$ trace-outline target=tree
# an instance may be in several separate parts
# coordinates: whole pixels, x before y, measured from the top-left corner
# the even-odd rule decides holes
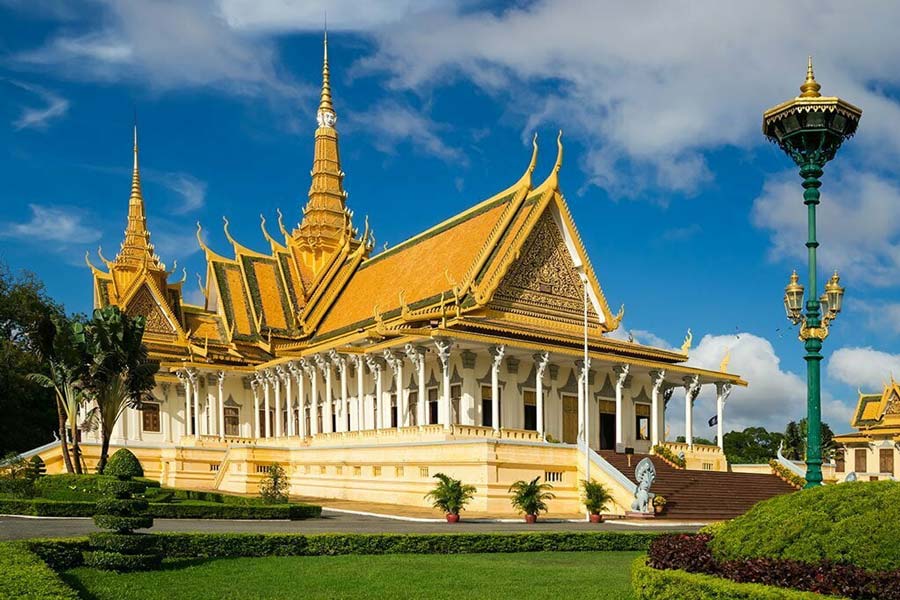
[[[50,375],[35,373],[29,374],[29,379],[55,392],[58,408],[63,411],[72,446],[71,457],[65,433],[60,436],[64,461],[68,472],[82,474],[82,463],[78,435],[78,415],[84,396],[82,379],[86,371],[86,353],[83,343],[83,324],[78,316],[69,319],[60,315],[54,315],[47,319],[39,334],[39,351],[47,366]]]
[[[696,437],[696,436],[692,438],[693,444],[702,445],[706,445],[715,446],[716,443],[708,439],[701,437]],[[675,441],[678,443],[686,443],[686,436],[677,436]]]
[[[725,434],[723,440],[724,451],[729,464],[756,464],[767,463],[776,456],[777,450],[783,437],[779,432],[769,432],[763,427],[751,427],[740,431],[732,431]]]
[[[794,460],[805,461],[806,457],[807,425],[807,420],[805,417],[796,424],[792,422],[788,424],[789,429],[792,425],[796,425],[797,433],[799,437],[799,442],[797,445],[797,450],[791,457],[785,452],[785,457]],[[822,422],[820,431],[821,437],[822,458],[825,460],[831,460],[834,456],[837,446],[834,440],[834,434],[828,423]],[[788,446],[786,441],[785,446]]]
[[[140,409],[143,401],[151,399],[150,392],[155,385],[155,375],[159,369],[158,363],[149,360],[147,348],[142,342],[146,318],[140,316],[130,317],[114,306],[108,306],[94,311],[92,318],[78,334],[89,358],[83,379],[85,395],[97,404],[88,416],[101,433],[101,452],[97,470],[102,473],[106,465],[113,427],[127,407]]]
[[[802,419],[801,424],[791,420],[787,425],[784,433],[782,454],[789,460],[802,460],[805,458],[806,440],[806,419]]]
[[[38,351],[39,330],[50,316],[63,314],[63,308],[48,296],[43,285],[33,274],[26,272],[14,274],[5,263],[0,262],[0,416],[0,456],[10,451],[21,452],[51,441],[55,429],[61,439],[65,434],[65,416],[53,392],[28,379],[30,373],[47,372]]]

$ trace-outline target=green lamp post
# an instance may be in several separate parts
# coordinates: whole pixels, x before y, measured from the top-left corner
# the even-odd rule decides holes
[[[816,207],[819,203],[820,178],[826,163],[833,158],[843,142],[855,134],[862,110],[837,97],[823,97],[819,92],[821,86],[816,82],[810,56],[806,80],[800,87],[801,95],[767,110],[763,116],[763,132],[768,139],[778,145],[799,166],[808,218],[808,292],[804,312],[803,307],[804,289],[795,270],[785,291],[784,302],[788,318],[792,323],[800,325],[800,338],[805,344],[807,368],[807,428],[806,473],[807,487],[821,486],[822,476],[820,369],[822,344],[828,333],[828,325],[840,312],[844,290],[841,286],[837,271],[829,280],[821,297],[817,296],[816,250],[819,244],[816,237]]]

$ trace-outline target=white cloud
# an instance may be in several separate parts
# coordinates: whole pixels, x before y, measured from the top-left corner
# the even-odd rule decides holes
[[[674,348],[669,342],[661,337],[649,331],[638,329],[628,329],[623,321],[622,325],[607,336],[611,338],[626,341],[631,341],[640,344],[668,350]]]
[[[772,344],[766,339],[746,332],[730,335],[705,335],[691,352],[688,364],[717,371],[726,352],[730,353],[729,372],[736,373],[749,383],[748,387],[734,387],[726,405],[724,421],[725,431],[740,430],[752,426],[762,426],[770,430],[782,431],[788,421],[801,419],[806,414],[806,377],[783,368]],[[694,435],[713,439],[715,430],[707,426],[707,420],[716,413],[715,392],[712,386],[705,386],[696,400],[694,410]],[[851,408],[824,391],[822,395],[823,419],[839,430],[846,430]],[[684,393],[679,388],[668,405],[666,418],[671,427],[670,436],[682,435],[684,428]]]
[[[61,118],[67,114],[70,104],[68,100],[42,87],[19,81],[10,81],[10,83],[26,91],[36,95],[43,101],[44,105],[39,107],[24,107],[19,117],[13,121],[13,127],[17,130],[32,128],[37,129],[46,129],[52,121]]]
[[[160,90],[196,87],[216,87],[241,95],[259,96],[272,94],[293,97],[312,91],[298,84],[280,69],[274,40],[233,29],[226,21],[217,5],[210,0],[193,3],[102,0],[98,6],[102,15],[89,20],[83,31],[75,31],[71,24],[40,47],[13,56],[16,65],[53,69],[64,76],[81,80],[120,81],[136,81]]]
[[[411,13],[420,12],[438,4],[437,0],[397,0],[374,2],[362,2],[351,0],[271,0],[263,2],[256,0],[221,0],[220,7],[225,20],[235,29],[274,32],[282,32],[307,29],[317,31],[322,30],[327,10],[329,30],[366,30],[398,22],[408,17]]]
[[[30,204],[31,217],[28,221],[16,223],[12,222],[0,223],[0,238],[5,238],[19,240],[25,242],[48,241],[66,245],[91,243],[101,238],[101,231],[83,222],[85,217],[79,209],[70,207]]]
[[[374,56],[362,62],[365,68],[389,73],[393,87],[420,93],[429,86],[442,86],[462,76],[503,101],[513,112],[529,117],[526,132],[547,121],[558,124],[586,145],[588,154],[584,166],[593,183],[623,193],[640,193],[634,182],[648,181],[688,194],[711,176],[703,152],[727,146],[746,147],[763,144],[758,124],[764,109],[798,93],[808,52],[814,53],[824,94],[836,92],[865,108],[866,115],[857,144],[879,153],[884,165],[894,164],[900,152],[900,104],[878,90],[900,82],[900,66],[883,58],[900,54],[900,36],[894,35],[893,25],[900,17],[900,4],[867,3],[864,8],[834,1],[814,3],[808,1],[765,5],[706,2],[686,6],[671,2],[613,3],[541,0],[499,10],[460,4],[415,14],[372,32],[379,46]],[[814,39],[795,35],[798,21],[816,34]],[[878,135],[865,135],[867,121],[878,124]]]
[[[195,211],[203,207],[206,199],[207,183],[189,174],[180,172],[170,173],[159,173],[148,170],[149,179],[157,181],[180,196],[181,201],[170,211],[176,214],[183,214]]]
[[[900,377],[900,355],[892,354],[874,349],[870,347],[846,347],[836,350],[830,357],[826,366],[828,376],[848,385],[860,388],[864,392],[876,393],[882,389],[885,382],[893,376]]]
[[[445,124],[435,122],[424,114],[408,106],[392,101],[387,101],[378,104],[365,112],[352,114],[349,119],[350,130],[360,131],[372,136],[373,142],[378,149],[389,154],[396,154],[398,145],[408,143],[418,150],[424,151],[446,161],[465,161],[465,155],[458,149],[447,145],[438,134],[449,127]]]
[[[821,265],[826,269],[838,269],[844,277],[844,284],[865,283],[880,286],[895,285],[900,275],[900,185],[897,181],[869,172],[847,171],[837,168],[828,173],[827,182],[821,189],[822,198],[817,217],[818,238],[821,243],[818,252]],[[770,232],[771,242],[770,257],[775,260],[791,259],[798,265],[806,264],[807,217],[798,176],[794,173],[784,173],[766,180],[761,196],[754,201],[752,214],[753,224]]]

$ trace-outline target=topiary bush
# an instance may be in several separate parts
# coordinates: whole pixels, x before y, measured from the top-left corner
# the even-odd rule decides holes
[[[264,502],[275,504],[283,503],[287,502],[289,485],[285,471],[277,462],[269,466],[265,477],[259,486],[259,493]]]
[[[121,448],[110,459],[105,470],[106,476],[98,482],[98,489],[107,495],[96,503],[96,512],[93,517],[95,524],[102,529],[110,529],[114,532],[92,536],[90,540],[92,550],[84,552],[84,561],[87,566],[99,569],[124,572],[159,568],[162,556],[143,540],[146,536],[132,533],[137,529],[152,528],[154,518],[148,514],[148,502],[141,498],[134,498],[134,494],[143,494],[147,487],[145,483],[132,479],[144,475],[139,463],[130,451]]]
[[[144,473],[140,463],[136,456],[132,452],[125,448],[121,448],[115,452],[109,460],[103,472],[104,475],[116,477],[122,480],[143,477]]]
[[[745,514],[722,525],[709,544],[718,561],[754,558],[780,558],[812,563],[827,561],[850,564],[872,571],[886,571],[900,569],[900,482],[878,481],[846,483],[818,487],[772,498],[757,504]]]

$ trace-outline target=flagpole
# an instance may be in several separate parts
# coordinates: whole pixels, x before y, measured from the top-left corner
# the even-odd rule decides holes
[[[590,482],[590,462],[588,437],[589,425],[589,410],[590,404],[588,399],[589,387],[588,325],[588,306],[587,275],[583,272],[584,302],[584,336],[583,340],[584,362],[583,378],[584,400],[583,413],[584,417],[583,422],[583,438],[585,446],[585,481]],[[590,520],[590,515],[586,509],[586,519]]]

